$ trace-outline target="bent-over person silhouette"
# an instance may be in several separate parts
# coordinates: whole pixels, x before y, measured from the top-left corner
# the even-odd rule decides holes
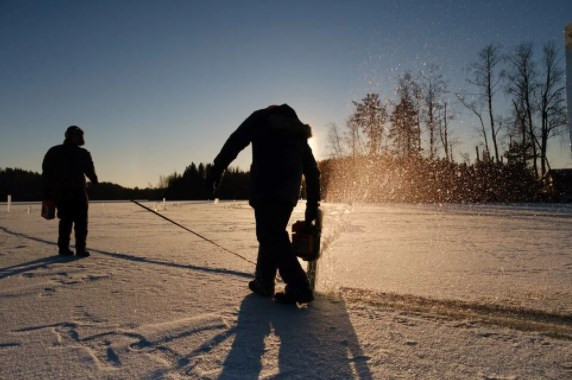
[[[307,140],[311,137],[311,127],[301,122],[296,113],[290,106],[284,104],[279,106],[275,105],[253,112],[231,135],[214,161],[213,166],[207,177],[207,186],[214,191],[220,183],[222,173],[237,156],[248,144],[252,142],[251,186],[250,205],[254,208],[256,223],[256,234],[259,247],[254,280],[249,283],[249,287],[253,292],[263,296],[274,297],[277,302],[290,304],[312,302],[314,296],[307,277],[296,256],[287,231],[288,221],[300,195],[302,175],[305,177],[307,198],[305,218],[309,223],[316,219],[320,198],[320,174],[317,164]],[[275,278],[278,271],[286,284],[285,291],[275,294]]]

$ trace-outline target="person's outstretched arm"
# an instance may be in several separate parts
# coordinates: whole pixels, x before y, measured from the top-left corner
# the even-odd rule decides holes
[[[85,174],[90,180],[93,184],[98,184],[98,178],[96,174],[93,161],[90,153],[86,151],[86,159],[84,171]]]
[[[253,129],[261,116],[260,111],[256,111],[247,118],[228,138],[220,152],[213,161],[213,165],[207,177],[207,188],[211,191],[215,191],[219,184],[222,174],[227,167],[252,140]]]
[[[220,152],[214,160],[214,167],[218,169],[222,173],[228,166],[251,141],[253,128],[260,116],[259,110],[250,115],[228,138]]]

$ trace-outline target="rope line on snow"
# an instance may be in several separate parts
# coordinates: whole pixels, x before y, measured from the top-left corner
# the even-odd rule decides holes
[[[194,231],[167,217],[160,213],[142,204],[135,200],[130,200],[130,201],[144,209],[158,216],[179,227],[210,243],[219,248],[252,264],[256,265],[254,262],[241,255],[226,248],[217,243]]]

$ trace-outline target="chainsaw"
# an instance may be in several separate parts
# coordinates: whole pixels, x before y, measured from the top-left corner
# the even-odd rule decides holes
[[[320,243],[321,233],[322,213],[320,209],[318,209],[318,214],[316,219],[314,222],[298,221],[292,225],[292,242],[296,255],[305,261],[316,261],[320,256]]]

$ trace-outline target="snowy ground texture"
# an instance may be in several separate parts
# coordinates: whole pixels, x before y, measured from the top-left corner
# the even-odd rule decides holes
[[[231,379],[282,378],[368,379],[451,378],[489,379],[572,378],[572,206],[501,206],[325,205],[324,257],[320,260],[317,300],[308,307],[284,306],[250,294],[247,288],[254,265],[222,250],[130,203],[91,203],[90,212],[89,259],[63,259],[56,255],[57,222],[39,218],[39,205],[13,205],[10,213],[0,208],[0,378],[132,379],[179,378]],[[168,204],[162,213],[254,262],[256,253],[253,212],[245,202]],[[291,221],[302,218],[303,208],[298,206]]]

